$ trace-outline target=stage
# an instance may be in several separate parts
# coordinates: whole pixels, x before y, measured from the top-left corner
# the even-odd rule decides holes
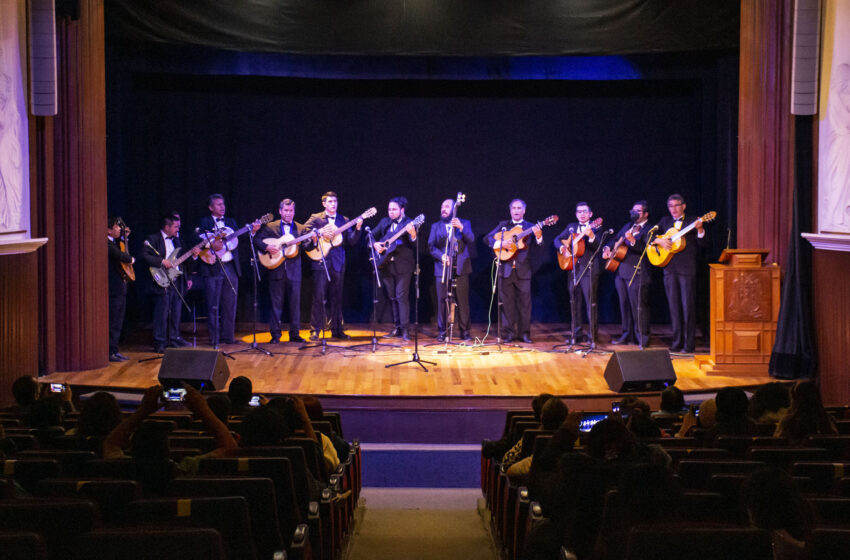
[[[399,347],[380,346],[372,353],[372,337],[367,325],[348,325],[347,330],[353,340],[342,342],[329,339],[326,355],[322,355],[320,348],[300,349],[301,344],[284,342],[269,346],[269,332],[257,334],[259,345],[275,354],[270,357],[256,351],[236,352],[248,348],[253,336],[240,331],[240,344],[221,346],[235,358],[227,360],[231,378],[242,374],[252,379],[255,392],[266,394],[313,394],[340,404],[356,399],[362,404],[388,398],[407,399],[411,402],[441,398],[461,403],[486,403],[499,408],[527,406],[529,397],[545,391],[565,398],[569,401],[583,401],[582,409],[600,408],[614,397],[602,375],[613,351],[639,350],[635,345],[610,346],[610,338],[620,333],[616,325],[603,325],[600,334],[600,351],[594,353],[566,352],[564,347],[552,348],[564,342],[565,324],[539,324],[532,327],[533,344],[515,344],[496,346],[493,332],[480,344],[449,346],[434,343],[435,326],[425,325],[420,336],[419,357],[437,364],[426,364],[427,372],[414,363],[387,368],[386,365],[411,359],[414,347],[413,340],[401,346],[401,339],[377,339],[382,343],[393,343]],[[62,381],[85,389],[104,388],[120,391],[137,392],[156,382],[161,360],[140,361],[157,355],[151,352],[147,336],[137,336],[141,341],[122,345],[122,351],[131,360],[94,370],[55,373],[40,379],[46,382]],[[772,380],[768,377],[739,375],[734,377],[708,375],[700,370],[692,355],[672,355],[671,360],[678,379],[677,385],[685,394],[697,395],[728,386],[753,387]],[[667,349],[662,325],[652,331],[662,333],[653,337],[650,349]],[[474,325],[473,333],[483,338],[487,325]],[[645,395],[652,404],[657,405],[656,393]],[[697,347],[697,355],[709,353],[707,347]],[[204,335],[198,339],[199,348],[206,339]],[[387,330],[378,330],[379,337]]]

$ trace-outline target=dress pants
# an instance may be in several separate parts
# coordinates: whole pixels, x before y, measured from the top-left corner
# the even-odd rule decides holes
[[[502,277],[501,286],[501,295],[503,306],[503,324],[502,333],[503,337],[521,337],[525,335],[530,335],[531,307],[531,278],[525,279],[519,279],[515,268],[508,277]]]
[[[335,271],[328,261],[328,272],[331,279],[329,283],[323,267],[313,269],[313,275],[314,289],[311,314],[311,325],[314,332],[320,332],[322,328],[322,308],[324,304],[325,317],[330,326],[333,335],[343,333],[343,322],[342,305],[345,270],[344,265],[340,271]]]
[[[695,332],[696,328],[695,307],[695,291],[696,277],[692,276],[664,272],[664,285],[670,313],[673,338],[671,344],[671,348],[692,353],[695,348]]]
[[[109,349],[110,355],[119,351],[119,341],[125,316],[126,302],[126,294],[121,294],[109,297]]]
[[[205,277],[205,294],[207,305],[208,324],[211,344],[215,346],[222,342],[228,343],[235,339],[235,322],[238,288],[239,281],[233,260],[223,264],[229,283],[223,274]]]
[[[165,346],[169,341],[173,341],[180,338],[180,322],[182,311],[182,303],[177,290],[178,283],[174,285],[166,288],[164,293],[154,295],[153,325],[153,337],[155,346]]]
[[[393,316],[394,327],[407,330],[410,323],[410,308],[409,291],[412,275],[412,273],[403,273],[399,274],[395,272],[393,263],[389,263],[381,272],[381,276],[387,297],[391,300]]]
[[[582,330],[582,305],[586,308],[589,326],[589,334],[591,341],[596,342],[598,335],[598,314],[597,299],[598,277],[592,277],[588,271],[575,288],[575,292],[571,309],[571,313],[575,320],[574,340],[578,338]],[[573,273],[569,274],[569,286],[573,290]],[[580,275],[580,270],[574,272]]]
[[[623,335],[632,338],[644,347],[648,347],[650,336],[650,309],[648,303],[649,279],[636,276],[631,286],[628,285],[629,279],[618,275],[615,279],[615,286],[618,294],[620,306],[622,331]]]
[[[455,322],[455,326],[453,329],[453,334],[462,334],[470,331],[469,288],[469,274],[465,274],[455,277],[455,283],[454,298],[456,303]],[[438,276],[436,285],[437,295],[437,323],[439,333],[445,335],[448,329],[447,310],[445,302],[446,294],[446,286]]]
[[[273,338],[280,339],[282,333],[281,320],[284,303],[288,303],[286,319],[289,325],[289,331],[290,337],[299,334],[300,326],[300,301],[301,283],[300,279],[296,281],[290,280],[285,275],[281,278],[269,279],[269,285],[271,305],[271,314],[269,322],[270,332]]]

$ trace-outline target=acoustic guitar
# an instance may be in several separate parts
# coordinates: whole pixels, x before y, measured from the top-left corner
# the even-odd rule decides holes
[[[590,230],[596,231],[603,223],[602,217],[590,222],[582,233],[573,232],[568,238],[561,240],[563,246],[567,248],[566,253],[559,251],[558,256],[559,267],[563,270],[572,270],[574,265],[574,260],[583,256],[585,249],[585,238]]]
[[[267,252],[260,253],[258,257],[261,264],[266,268],[272,270],[278,267],[287,259],[295,258],[299,253],[299,244],[309,238],[317,236],[317,232],[313,231],[295,238],[292,234],[286,234],[277,238],[267,238],[262,241],[269,247],[276,247],[279,251],[275,256]]]
[[[675,254],[684,250],[686,243],[684,236],[695,227],[698,219],[680,230],[674,227],[670,228],[663,234],[655,239],[669,238],[672,242],[672,247],[668,250],[656,244],[651,245],[647,252],[647,256],[651,264],[660,267],[666,266],[672,259]],[[716,217],[716,211],[711,211],[702,216],[700,219],[704,224],[713,221]]]
[[[412,225],[415,227],[421,226],[425,218],[423,214],[420,214],[410,222],[398,228],[398,229],[390,238],[383,242],[383,249],[378,251],[376,258],[376,266],[380,268],[386,263],[388,258],[400,244],[399,239],[407,230]]]
[[[121,252],[128,252],[128,245],[126,233],[127,227],[121,218],[118,218],[116,222],[120,229],[121,235],[119,239],[118,246]],[[129,282],[135,281],[135,272],[133,262],[121,262],[121,275]]]
[[[540,230],[544,226],[550,226],[556,224],[559,219],[557,215],[553,215],[524,230],[522,229],[521,225],[517,225],[509,230],[498,233],[494,236],[494,241],[493,250],[497,258],[504,262],[514,257],[516,253],[526,247],[525,238],[536,230]]]
[[[617,240],[611,251],[611,255],[607,260],[606,258],[605,270],[612,272],[616,271],[628,252],[628,245],[625,245],[626,237],[625,235]],[[633,237],[635,234],[635,225],[633,225],[631,229]]]
[[[358,219],[366,219],[374,216],[377,212],[376,207],[371,207],[359,216],[351,220],[340,227],[334,230],[333,235],[321,236],[319,239],[316,247],[305,252],[313,261],[318,261],[327,256],[330,251],[333,247],[337,247],[341,245],[343,240],[342,233],[356,224]]]
[[[235,232],[229,227],[220,228],[212,232],[204,232],[200,234],[201,238],[205,240],[207,247],[201,251],[199,256],[203,262],[210,265],[215,264],[217,258],[223,257],[227,252],[232,251],[238,246],[238,237],[250,230],[255,223],[266,224],[275,217],[269,212],[251,223],[247,224]],[[221,241],[222,245],[221,249],[215,250],[210,246],[217,241]]]

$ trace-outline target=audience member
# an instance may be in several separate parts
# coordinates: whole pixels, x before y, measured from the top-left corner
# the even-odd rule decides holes
[[[793,478],[787,473],[775,467],[769,467],[753,472],[741,489],[742,502],[746,510],[751,525],[771,532],[775,560],[801,560],[806,559],[805,541],[809,538],[812,529],[814,516],[810,505],[802,496]]]
[[[662,391],[661,396],[660,409],[652,413],[652,417],[668,417],[666,416],[680,417],[683,415],[685,406],[684,395],[680,389],[673,384]]]
[[[625,420],[627,428],[637,437],[644,438],[655,438],[662,437],[663,432],[654,422],[651,415],[651,408],[647,402],[634,396],[627,396],[622,401],[620,407],[620,413]]]
[[[229,427],[229,418],[231,414],[231,402],[228,396],[223,394],[213,394],[206,399],[208,406],[215,416],[227,427]]]
[[[482,454],[485,459],[497,459],[503,457],[511,448],[516,441],[512,441],[510,431],[511,425],[506,417],[506,421],[501,439],[496,441],[483,440],[482,445]],[[531,405],[534,421],[539,422],[541,409],[544,403],[554,396],[548,393],[542,393],[532,399]]]
[[[12,394],[16,404],[3,408],[2,411],[24,417],[31,406],[38,400],[40,388],[39,384],[31,375],[24,375],[16,379],[12,385]]]
[[[228,388],[228,395],[231,405],[231,414],[235,416],[243,415],[247,415],[252,409],[250,402],[253,395],[253,388],[251,380],[244,376],[239,376],[232,379]]]
[[[776,429],[775,436],[788,438],[791,443],[802,444],[808,436],[820,434],[825,435],[832,435],[837,434],[836,425],[824,408],[817,385],[812,380],[800,380],[793,387],[791,391],[791,402],[789,410],[779,423]]]
[[[559,427],[567,417],[568,413],[568,408],[560,398],[551,397],[543,404],[540,414],[541,429],[553,431]],[[523,450],[523,443],[521,437],[512,448],[506,453],[502,459],[502,467],[505,471],[525,456],[530,454],[534,450]]]
[[[308,416],[311,421],[319,421],[324,420],[324,411],[321,402],[315,396],[309,395],[305,395],[300,397]],[[322,434],[326,435],[333,447],[339,460],[342,461],[349,456],[350,450],[350,445],[338,434],[334,430],[329,434]],[[322,438],[323,451],[326,445],[325,438]]]
[[[111,393],[100,391],[91,396],[82,406],[76,427],[66,432],[67,435],[73,435],[81,437],[105,437],[123,420],[123,415],[117,400]]]
[[[750,401],[748,414],[753,421],[757,424],[777,424],[785,415],[790,405],[790,396],[787,383],[779,382],[771,382],[763,385],[756,389]]]
[[[716,424],[705,432],[703,439],[703,444],[708,446],[713,445],[715,438],[720,435],[758,435],[758,430],[755,424],[747,415],[749,404],[747,395],[743,390],[737,387],[726,387],[717,392],[715,399],[717,409],[716,416]]]
[[[324,459],[325,475],[334,472],[339,464],[339,459],[329,438],[320,433],[316,433],[300,397],[294,395],[289,397],[277,397],[269,401],[268,406],[279,409],[287,423],[293,437],[306,437],[312,440],[321,447]]]

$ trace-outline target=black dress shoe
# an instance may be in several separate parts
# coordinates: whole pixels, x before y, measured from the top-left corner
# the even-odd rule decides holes
[[[109,362],[123,362],[124,360],[119,357],[118,357],[117,353],[113,353],[109,355]]]
[[[401,336],[401,329],[397,328],[394,328],[394,329],[390,331],[381,338],[397,338]]]
[[[319,331],[311,331],[309,336],[309,340],[312,341],[319,341],[321,337]]]
[[[409,341],[410,339],[408,329],[402,329],[401,332],[401,339],[405,341]]]
[[[446,342],[445,341],[446,337],[444,333],[440,333],[436,338],[436,341],[440,343]]]
[[[532,344],[533,342],[529,335],[524,335],[521,337],[521,341],[524,343]]]
[[[280,338],[278,337],[272,337],[268,343],[269,344],[279,344],[280,342]]]
[[[294,342],[303,343],[307,342],[305,339],[298,334],[294,334],[296,335],[290,335],[289,340],[290,342]]]
[[[175,338],[177,339],[172,339],[169,345],[169,346],[176,347],[187,347],[192,346],[192,344],[184,339],[182,338]]]
[[[618,338],[614,339],[611,340],[611,344],[616,345],[624,344],[628,342],[629,340],[629,334],[627,333],[622,335]]]
[[[161,354],[163,354],[165,349],[165,347],[161,345],[155,345],[153,349],[154,353]]]
[[[339,340],[350,340],[351,336],[345,332],[343,331],[333,335],[333,338]]]
[[[503,343],[512,343],[514,339],[515,338],[511,335],[508,335],[503,338]]]
[[[466,341],[472,341],[473,339],[469,332],[468,331],[466,332],[461,333],[461,340]]]
[[[235,339],[228,339],[230,340],[226,340],[220,341],[224,344],[237,344],[241,341],[239,341]]]

